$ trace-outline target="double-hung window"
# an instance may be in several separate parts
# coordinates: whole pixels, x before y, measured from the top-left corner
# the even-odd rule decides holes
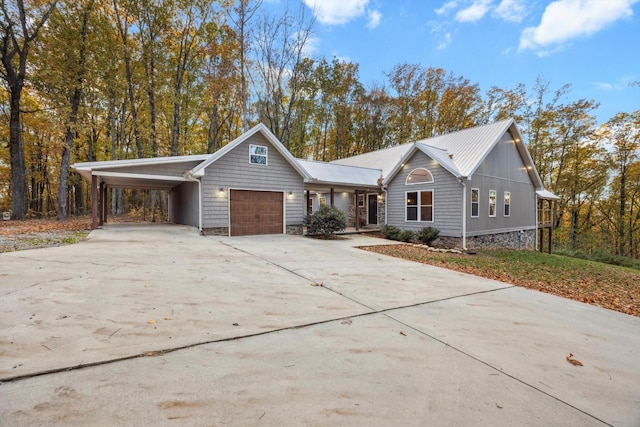
[[[423,191],[406,192],[406,221],[433,222],[433,211],[434,207],[433,198],[433,190],[427,190]]]
[[[510,215],[510,192],[506,191],[504,193],[504,215],[505,217],[509,217]]]
[[[471,218],[475,218],[479,217],[479,203],[480,197],[479,192],[481,191],[477,188],[472,188],[471,191]]]
[[[488,216],[491,217],[496,217],[496,202],[497,194],[496,190],[489,190],[489,209]]]

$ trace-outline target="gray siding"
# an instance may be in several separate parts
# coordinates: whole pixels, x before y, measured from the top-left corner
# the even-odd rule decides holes
[[[171,211],[170,219],[173,223],[189,225],[199,227],[199,187],[198,183],[192,182],[186,182],[176,187],[171,191],[170,204]]]
[[[257,190],[270,191],[281,191],[285,193],[285,225],[289,226],[302,225],[306,201],[303,189],[303,178],[269,142],[261,133],[256,133],[205,169],[205,174],[202,178],[203,192],[203,228],[229,227],[229,208],[228,203],[229,189]],[[249,163],[249,144],[256,144],[268,147],[268,164],[264,166]],[[292,195],[287,194],[292,191]],[[221,187],[224,191],[220,192]]]
[[[344,192],[334,191],[334,206],[345,213],[345,216],[349,214],[350,199],[354,197],[354,192]],[[328,207],[331,203],[331,198],[330,193],[321,193],[319,194],[311,194],[310,197],[312,201],[312,211],[315,212],[320,208],[320,198],[323,197],[326,199],[326,204]]]
[[[462,201],[463,187],[453,175],[422,152],[416,152],[391,182],[387,190],[387,216],[386,223],[403,229],[418,230],[424,227],[429,226],[439,229],[441,236],[462,237]],[[434,222],[405,221],[406,209],[406,192],[423,190],[434,190],[433,213]],[[425,184],[405,185],[406,179],[411,171],[420,167],[428,169],[432,174],[434,179],[433,183]]]
[[[140,174],[153,175],[162,175],[167,176],[182,177],[186,171],[193,168],[202,162],[202,160],[195,161],[188,161],[177,163],[169,163],[150,165],[143,165],[123,167],[113,168],[113,167],[105,169],[111,172]],[[96,170],[101,170],[100,168],[96,168]]]
[[[513,142],[510,134],[506,133],[492,150],[467,183],[467,235],[478,235],[493,232],[502,232],[535,227],[535,214],[536,210],[535,201],[535,188],[532,183],[524,163]],[[476,188],[480,189],[479,206],[479,218],[471,218],[471,188]],[[496,217],[489,217],[489,190],[496,190],[497,194],[496,203]],[[511,200],[510,207],[511,213],[509,217],[504,216],[504,191],[511,192]]]

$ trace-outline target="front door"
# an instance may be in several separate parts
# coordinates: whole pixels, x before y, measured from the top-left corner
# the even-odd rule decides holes
[[[369,194],[368,197],[368,223],[373,225],[374,224],[378,224],[378,218],[377,209],[378,205],[377,200],[377,195],[375,194]]]

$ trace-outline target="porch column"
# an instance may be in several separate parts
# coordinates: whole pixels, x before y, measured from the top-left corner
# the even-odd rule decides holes
[[[334,205],[334,187],[330,188],[330,206],[333,207]]]
[[[552,252],[552,235],[553,227],[551,226],[552,227],[548,227],[548,253],[551,254]]]
[[[356,231],[359,231],[360,211],[359,213],[359,192],[357,189],[355,192],[355,227]]]
[[[107,223],[107,219],[108,207],[107,202],[108,196],[108,192],[107,185],[105,184],[103,185],[102,186],[102,194],[101,198],[102,202],[102,219],[104,223]]]
[[[104,183],[100,181],[99,188],[98,203],[99,215],[98,219],[99,219],[98,223],[99,227],[103,225],[104,213]]]
[[[98,226],[98,193],[97,189],[98,181],[98,177],[93,174],[91,181],[91,188],[92,210],[92,229],[96,229]]]
[[[306,212],[307,214],[311,214],[312,209],[309,209],[310,203],[310,192],[308,189],[306,192]]]

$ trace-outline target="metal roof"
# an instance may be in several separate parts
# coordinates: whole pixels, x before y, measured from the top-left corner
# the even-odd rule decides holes
[[[414,145],[438,162],[455,175],[467,177],[471,175],[480,164],[502,136],[514,123],[513,119],[508,119],[491,124],[463,130],[392,147],[348,158],[337,160],[332,163],[382,169],[385,179],[392,172],[397,164],[406,159]]]
[[[383,172],[379,169],[345,165],[297,159],[298,163],[307,171],[311,178],[306,182],[313,182],[352,186],[356,186],[379,187],[379,181]]]

